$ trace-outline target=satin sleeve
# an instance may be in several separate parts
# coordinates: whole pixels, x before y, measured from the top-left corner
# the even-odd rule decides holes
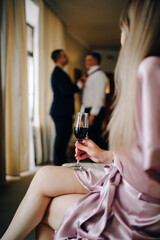
[[[144,60],[141,64],[139,70],[139,74],[141,82],[141,101],[142,131],[142,148],[144,159],[144,170],[154,169],[160,172],[160,58],[156,57],[149,57]]]

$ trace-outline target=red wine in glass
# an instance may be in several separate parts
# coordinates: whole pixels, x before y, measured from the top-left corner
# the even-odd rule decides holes
[[[78,141],[83,141],[83,138],[84,140],[87,136],[88,131],[88,127],[84,127],[80,126],[81,127],[77,126],[79,127],[74,127],[74,134],[76,137]]]
[[[78,141],[81,142],[87,137],[88,131],[88,113],[86,113],[78,112],[76,116],[76,118],[74,126],[74,133]],[[79,162],[79,160],[77,160],[77,163],[73,166],[70,167],[74,169],[75,170],[85,170],[85,169]]]

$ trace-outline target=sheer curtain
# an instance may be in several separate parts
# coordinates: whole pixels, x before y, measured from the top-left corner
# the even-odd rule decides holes
[[[7,22],[6,57],[6,78],[5,101],[5,140],[6,172],[7,174],[15,176],[18,175],[22,171],[28,170],[28,164],[29,160],[28,153],[28,110],[27,87],[27,79],[26,56],[26,37],[25,14],[25,10],[24,1],[18,0],[5,0],[7,12],[6,18]]]
[[[59,19],[47,5],[41,0],[40,3],[40,40],[39,44],[40,52],[39,57],[40,55],[40,72],[39,77],[40,75],[40,120],[42,140],[43,154],[43,161],[48,162],[53,161],[53,146],[55,135],[55,131],[54,124],[49,114],[51,103],[53,99],[53,94],[50,81],[52,71],[54,67],[53,62],[51,59],[51,53],[54,49],[59,48],[65,49],[65,28],[63,24]]]
[[[4,183],[5,181],[5,115],[4,117],[5,113],[4,107],[5,103],[5,70],[6,48],[6,18],[5,20],[6,12],[5,1],[3,0],[4,1],[0,1],[0,35],[1,33],[0,38],[0,183]]]

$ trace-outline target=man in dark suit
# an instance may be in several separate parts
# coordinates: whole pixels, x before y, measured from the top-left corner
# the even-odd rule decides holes
[[[84,83],[80,80],[76,83],[78,84],[73,84],[70,78],[67,73],[63,70],[64,66],[68,63],[68,58],[64,51],[62,49],[58,49],[54,51],[53,51],[51,55],[51,57],[55,64],[56,65],[53,71],[51,78],[51,83],[54,94],[54,98],[53,102],[51,106],[50,113],[51,116],[54,121],[56,130],[56,135],[54,147],[54,164],[58,166],[59,166],[66,162],[66,151],[72,132],[72,121],[73,123],[72,117],[74,113],[74,93],[79,92],[81,88],[82,88]]]

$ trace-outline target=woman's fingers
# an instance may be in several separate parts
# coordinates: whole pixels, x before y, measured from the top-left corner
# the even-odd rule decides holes
[[[87,153],[84,153],[84,154],[80,156],[81,155],[77,156],[76,157],[77,160],[82,160],[90,157],[89,156]]]
[[[75,153],[76,151],[75,156],[76,157],[80,156],[85,152],[81,150],[76,148]]]
[[[86,152],[88,148],[87,146],[86,146],[82,143],[76,142],[76,148],[79,148],[77,149],[82,150]]]
[[[76,145],[75,152],[75,156],[78,160],[82,160],[88,157],[90,156],[87,154],[88,147],[85,145],[83,144],[85,144],[84,141],[81,143],[80,143],[77,141],[75,145]]]

